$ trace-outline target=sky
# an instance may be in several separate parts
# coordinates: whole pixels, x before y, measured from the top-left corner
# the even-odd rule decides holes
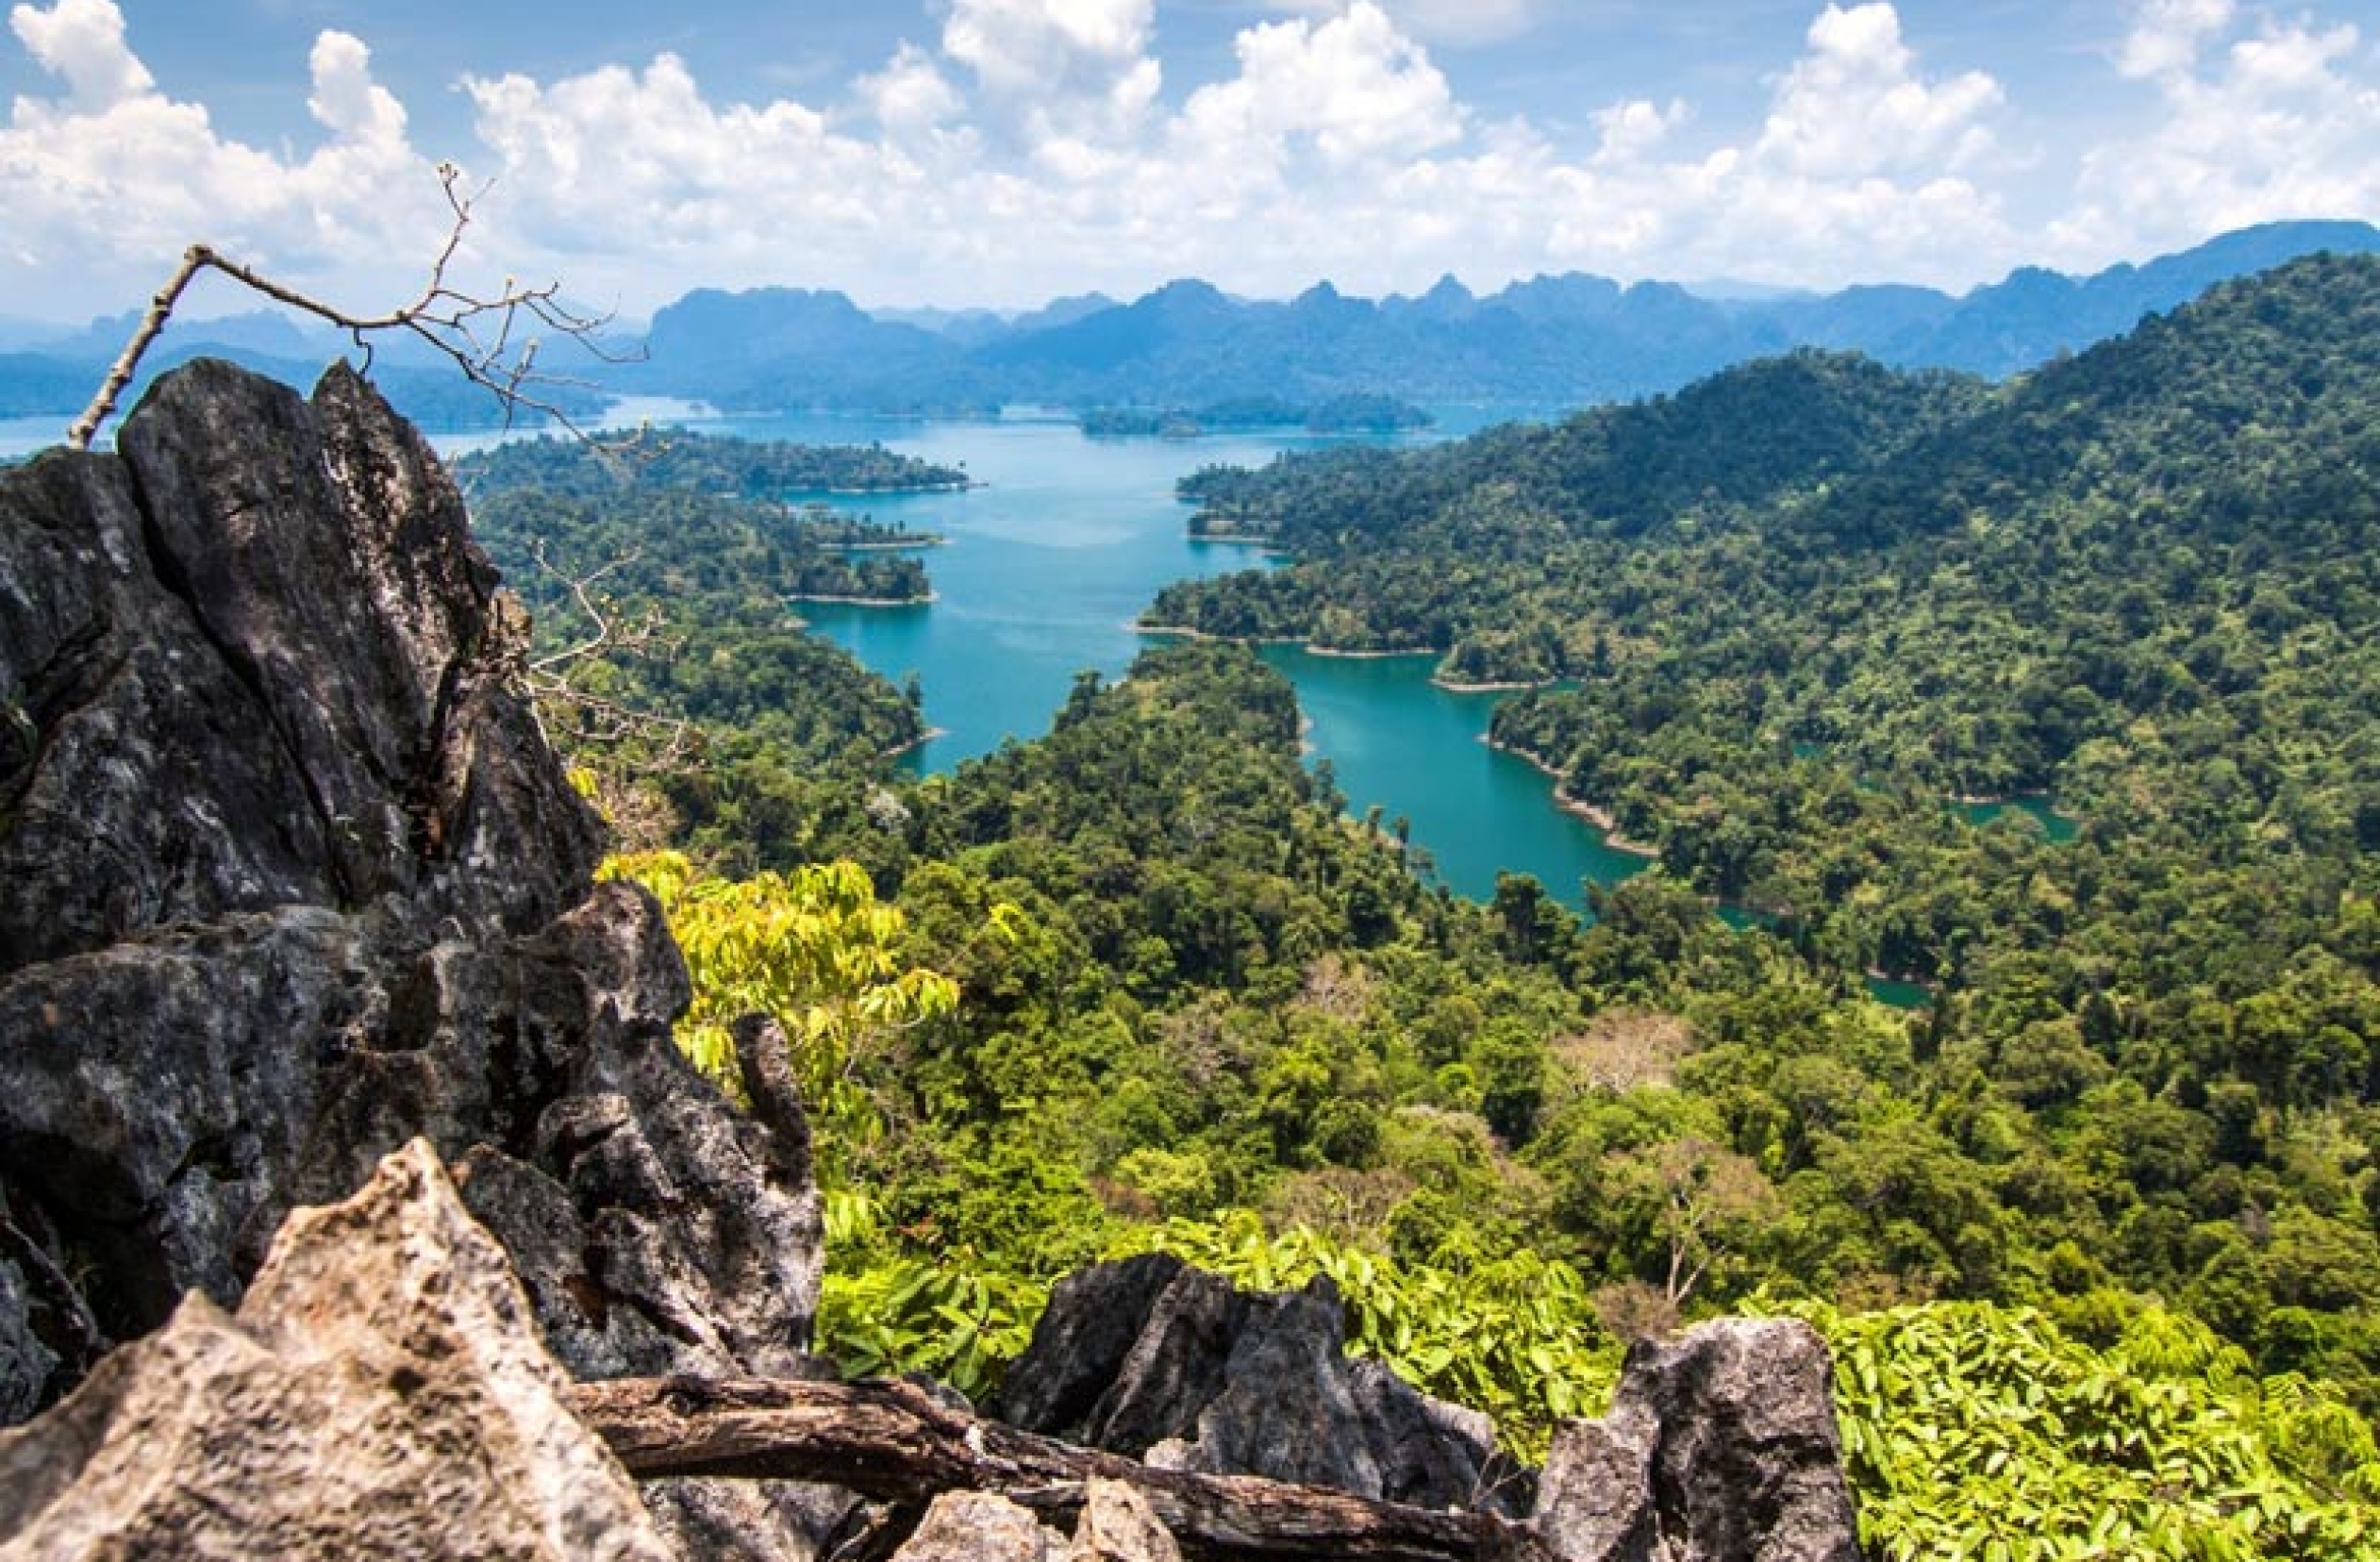
[[[1189,274],[1251,296],[1288,297],[1325,278],[1351,294],[1418,293],[1449,273],[1479,291],[1548,272],[1806,288],[1901,280],[1961,291],[2027,263],[2077,271],[2155,257],[2255,222],[2291,217],[2380,218],[2380,0],[1907,0],[1839,6],[1800,0],[578,0],[568,6],[493,0],[26,0],[0,42],[0,318],[75,320],[138,307],[194,240],[360,312],[409,298],[450,225],[438,169],[451,163],[474,203],[457,281],[556,281],[583,305],[637,318],[696,287],[831,287],[866,305],[1022,307],[1093,289],[1126,298]],[[210,292],[200,313],[243,307]]]

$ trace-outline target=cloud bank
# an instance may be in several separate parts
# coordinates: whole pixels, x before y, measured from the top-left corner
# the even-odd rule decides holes
[[[2102,65],[2109,91],[2137,97],[2141,112],[2105,144],[2076,149],[2049,219],[2011,217],[2048,123],[1987,72],[1922,57],[1891,4],[1826,5],[1766,78],[1764,111],[1741,134],[1703,134],[1706,105],[1630,100],[1583,107],[1576,133],[1480,111],[1431,57],[1430,42],[1504,36],[1531,25],[1528,1],[1292,0],[1240,31],[1226,73],[1196,83],[1170,79],[1158,54],[1157,0],[948,0],[924,33],[823,101],[724,102],[672,54],[551,79],[508,74],[462,77],[478,145],[467,172],[492,182],[469,255],[509,273],[561,275],[588,298],[641,311],[695,285],[831,285],[869,300],[1024,304],[1090,286],[1129,292],[1190,273],[1251,293],[1288,293],[1326,275],[1352,291],[1416,291],[1449,270],[1480,286],[1557,269],[1830,286],[1866,277],[1968,285],[2031,259],[2087,266],[2189,243],[2226,227],[2289,215],[2380,216],[2380,53],[2351,25],[2216,0],[2144,0]],[[325,30],[306,60],[305,101],[317,133],[310,147],[250,145],[219,131],[203,104],[170,98],[139,56],[113,0],[17,4],[10,29],[55,90],[17,98],[0,133],[0,198],[13,313],[121,307],[137,300],[186,243],[200,237],[341,297],[372,304],[407,291],[443,231],[432,160],[410,141],[406,106],[374,79],[367,40]]]

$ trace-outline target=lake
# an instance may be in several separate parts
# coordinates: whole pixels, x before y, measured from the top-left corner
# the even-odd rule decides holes
[[[1206,463],[1263,464],[1280,454],[1346,441],[1288,433],[1220,435],[1190,440],[1089,440],[1063,415],[1017,412],[995,420],[940,421],[818,415],[715,416],[675,402],[624,405],[618,421],[680,422],[709,432],[819,443],[876,443],[966,471],[980,486],[959,493],[832,497],[835,506],[948,538],[925,557],[937,601],[895,609],[811,603],[800,609],[814,628],[894,682],[918,674],[935,738],[903,761],[918,773],[940,773],[999,745],[1041,735],[1082,670],[1117,678],[1153,640],[1131,624],[1166,582],[1264,565],[1257,550],[1190,540],[1175,481]],[[1311,757],[1328,760],[1354,814],[1377,806],[1384,823],[1403,820],[1438,875],[1459,894],[1486,900],[1500,871],[1528,872],[1573,906],[1583,906],[1585,883],[1614,884],[1643,867],[1642,858],[1608,849],[1601,831],[1553,805],[1551,781],[1524,760],[1488,748],[1483,739],[1498,695],[1451,692],[1430,684],[1431,656],[1335,657],[1273,645],[1260,654],[1293,682],[1307,722]],[[1431,438],[1457,437],[1523,409],[1440,408]],[[0,454],[21,452],[56,439],[55,419],[0,423]],[[2061,838],[2072,825],[2034,799],[2017,800]],[[440,436],[448,455],[506,436]],[[2001,806],[1983,804],[1965,810],[1980,823]]]
[[[1262,566],[1263,555],[1247,547],[1190,541],[1174,482],[1205,463],[1263,464],[1277,454],[1336,442],[1299,435],[1220,435],[1187,440],[1087,439],[1065,418],[1026,414],[976,422],[918,422],[816,417],[702,419],[707,431],[820,442],[874,442],[964,470],[984,486],[960,493],[834,498],[835,505],[950,539],[925,557],[938,600],[920,607],[876,608],[813,603],[801,609],[813,627],[893,681],[919,674],[929,723],[941,733],[907,761],[921,773],[942,772],[1002,742],[1042,734],[1081,670],[1118,677],[1154,639],[1133,631],[1132,622],[1167,581]],[[1296,685],[1314,759],[1327,758],[1354,813],[1377,806],[1385,822],[1404,818],[1440,877],[1460,894],[1487,899],[1500,869],[1531,872],[1572,905],[1583,906],[1585,880],[1611,883],[1642,866],[1641,859],[1607,850],[1594,828],[1553,806],[1550,781],[1523,760],[1489,749],[1483,740],[1496,696],[1448,692],[1428,682],[1432,657],[1345,658],[1275,645],[1261,654]],[[1438,438],[1485,425],[1487,411],[1441,412]]]

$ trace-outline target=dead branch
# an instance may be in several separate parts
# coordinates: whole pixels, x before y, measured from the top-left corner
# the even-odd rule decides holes
[[[614,654],[665,658],[675,654],[680,642],[665,635],[666,616],[657,607],[624,620],[594,588],[604,577],[634,561],[635,554],[624,555],[581,576],[566,573],[547,557],[543,539],[531,540],[530,557],[541,571],[560,582],[573,606],[589,626],[577,640],[560,649],[534,658],[527,654],[525,622],[514,631],[516,642],[510,649],[512,678],[530,697],[532,714],[549,741],[548,714],[567,711],[574,719],[578,739],[606,746],[641,739],[650,746],[642,760],[655,770],[672,770],[691,759],[700,745],[701,732],[694,723],[610,699],[574,682],[578,671]]]
[[[561,302],[559,283],[525,288],[509,277],[496,294],[482,297],[451,285],[448,274],[472,219],[474,201],[486,191],[465,191],[459,170],[448,162],[437,170],[453,220],[421,292],[407,305],[377,314],[345,310],[289,286],[201,242],[190,246],[176,269],[156,294],[93,400],[66,434],[69,448],[86,449],[136,375],[141,362],[198,275],[211,269],[280,304],[322,319],[349,333],[370,369],[375,333],[408,332],[455,363],[466,379],[490,390],[505,407],[506,426],[523,410],[541,414],[575,435],[579,428],[558,404],[536,393],[535,388],[570,383],[539,369],[540,337],[517,340],[524,327],[541,327],[574,340],[605,362],[629,361],[636,354],[613,354],[597,338],[609,317],[584,315]]]
[[[580,1384],[570,1390],[574,1410],[640,1480],[694,1476],[800,1480],[833,1484],[880,1501],[917,1504],[946,1489],[990,1489],[1040,1513],[1071,1522],[1092,1477],[1124,1482],[1140,1491],[1189,1557],[1231,1562],[1325,1556],[1358,1562],[1471,1562],[1521,1553],[1523,1532],[1486,1513],[1440,1512],[1244,1476],[1208,1476],[1151,1469],[1131,1458],[1064,1444],[949,1409],[909,1383],[660,1378]]]

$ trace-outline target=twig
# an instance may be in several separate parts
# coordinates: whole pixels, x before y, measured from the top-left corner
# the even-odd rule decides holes
[[[537,369],[541,342],[535,336],[514,348],[522,317],[575,340],[604,362],[634,361],[641,353],[611,353],[596,338],[609,317],[581,314],[561,302],[559,283],[524,288],[509,277],[494,296],[480,297],[449,285],[448,274],[472,219],[476,193],[462,191],[460,171],[449,162],[437,170],[453,219],[423,289],[411,302],[376,315],[344,310],[277,280],[201,242],[189,246],[176,269],[156,294],[89,407],[72,424],[65,440],[70,449],[86,449],[136,375],[141,362],[200,273],[216,271],[268,298],[327,322],[348,332],[371,368],[374,333],[408,331],[455,363],[467,380],[489,390],[504,405],[507,428],[522,409],[540,413],[578,437],[586,436],[558,404],[531,393],[529,387],[570,383]]]

